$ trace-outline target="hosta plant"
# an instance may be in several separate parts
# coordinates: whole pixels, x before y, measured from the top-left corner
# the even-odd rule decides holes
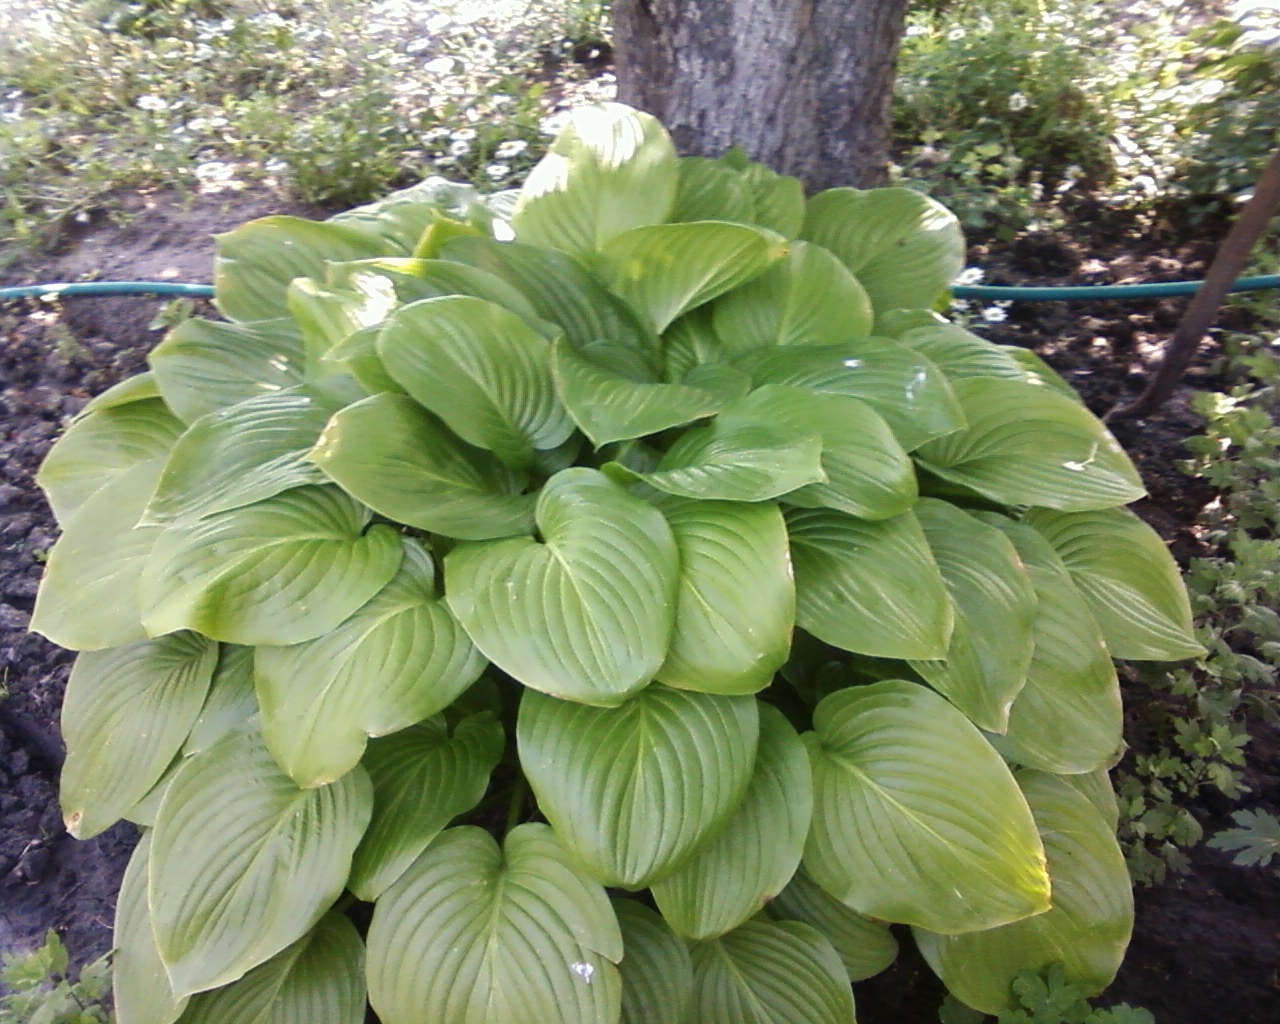
[[[1033,355],[987,343],[931,312],[962,262],[955,218],[915,191],[834,189],[806,199],[798,183],[743,158],[679,159],[656,120],[618,105],[581,109],[519,193],[487,197],[436,181],[322,223],[272,216],[219,237],[216,279],[220,320],[185,321],[152,352],[149,371],[93,400],[51,452],[39,476],[64,531],[49,560],[32,627],[80,653],[66,693],[63,804],[69,829],[84,839],[127,817],[146,830],[124,880],[116,921],[115,995],[121,1024],[250,1021],[360,1024],[367,1004],[384,1024],[827,1024],[854,1019],[850,982],[884,970],[907,931],[957,999],[987,1013],[1017,1009],[1011,981],[1056,962],[1087,993],[1109,983],[1129,937],[1132,909],[1106,772],[1121,747],[1120,697],[1111,658],[1176,659],[1198,654],[1176,569],[1156,535],[1123,506],[1143,494],[1136,472],[1101,423]]]

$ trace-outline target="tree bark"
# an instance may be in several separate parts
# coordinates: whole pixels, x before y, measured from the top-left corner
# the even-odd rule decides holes
[[[904,29],[907,0],[616,0],[614,38],[620,100],[654,114],[668,127],[681,154],[718,156],[734,144],[775,170],[799,177],[810,191],[844,185],[871,187],[885,183],[889,153],[889,107],[899,45]]]

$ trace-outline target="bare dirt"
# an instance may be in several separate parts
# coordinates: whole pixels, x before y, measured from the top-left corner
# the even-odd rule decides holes
[[[0,308],[0,681],[8,694],[0,705],[0,951],[33,946],[50,926],[58,930],[79,964],[108,950],[116,889],[136,833],[127,823],[83,844],[65,834],[57,805],[57,777],[64,755],[56,721],[72,657],[26,631],[45,555],[57,531],[32,478],[45,452],[70,417],[92,396],[144,367],[146,354],[163,333],[150,327],[161,300],[122,297],[22,303]],[[1219,1019],[1241,1024],[1271,1024],[1280,1019],[1280,878],[1264,869],[1236,867],[1226,855],[1202,849],[1193,853],[1194,873],[1139,892],[1136,932],[1127,962],[1106,1000],[1147,1007],[1161,1024],[1198,1024]],[[164,194],[124,197],[125,222],[102,219],[69,232],[58,254],[30,267],[11,266],[0,284],[88,278],[210,281],[214,233],[267,213],[290,212],[276,196],[248,193],[181,200]],[[983,327],[986,337],[1035,349],[1069,380],[1099,414],[1137,392],[1182,309],[1177,299],[1084,307],[1059,303],[1013,305],[1005,322]],[[975,247],[969,262],[987,268],[988,283],[1031,284],[1122,283],[1200,277],[1213,248],[1203,243],[1176,245],[1106,220],[1107,229],[1026,235],[1006,247]],[[1136,507],[1184,558],[1205,553],[1191,526],[1213,491],[1178,471],[1183,440],[1200,428],[1189,401],[1191,389],[1220,386],[1211,346],[1169,408],[1146,421],[1116,424],[1115,431],[1140,466],[1151,495]],[[857,987],[863,1024],[935,1024],[942,989],[903,937],[904,954],[890,971]],[[1251,805],[1280,807],[1280,764],[1275,737],[1263,736],[1250,752]],[[1230,807],[1207,802],[1196,808],[1210,833],[1229,824]]]

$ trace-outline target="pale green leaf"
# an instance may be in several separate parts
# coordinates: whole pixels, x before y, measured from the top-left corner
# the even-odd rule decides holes
[[[793,921],[752,921],[717,939],[692,946],[696,993],[694,1011],[687,1020],[701,1024],[853,1024],[855,1017],[853,995],[838,955],[828,940],[808,925]]]
[[[621,983],[615,965],[624,954],[617,921],[603,889],[581,872],[545,824],[523,824],[507,833],[502,849],[484,830],[470,826],[445,831],[378,901],[368,935],[368,976],[370,1000],[382,1024],[421,1024],[425,1021],[477,1024],[614,1024],[620,1017]]]
[[[348,374],[367,394],[375,396],[387,392],[402,395],[407,393],[388,373],[377,351],[377,341],[382,329],[382,323],[353,332],[324,354],[321,370],[329,382],[333,379],[330,374]]]
[[[451,430],[468,443],[493,451],[505,463],[518,469],[532,464],[535,449],[552,449],[567,440],[575,426],[557,399],[550,372],[550,348],[545,338],[519,318],[500,306],[467,296],[450,296],[413,303],[397,310],[379,337],[376,348],[388,373],[418,401],[442,419]]]
[[[676,688],[727,694],[751,694],[767,686],[788,655],[795,617],[795,592],[784,522],[775,505],[764,503],[685,501],[665,511],[679,550],[680,576],[674,631],[667,656],[656,678]]]
[[[329,265],[330,281],[345,281],[372,274],[383,277],[395,285],[397,297],[404,303],[450,295],[467,295],[500,305],[535,326],[539,317],[536,309],[514,284],[486,270],[450,260],[436,259],[383,259]],[[475,232],[469,232],[465,237],[475,237]]]
[[[77,659],[68,682],[60,723],[68,753],[60,779],[60,801],[69,832],[78,839],[89,839],[113,825],[147,794],[180,750],[203,706],[217,659],[217,645],[196,634],[182,633],[156,640],[141,641],[108,650],[82,653]]]
[[[369,737],[386,735],[442,711],[478,678],[486,663],[436,592],[435,569],[430,554],[415,540],[403,538],[404,556],[397,573],[377,594],[333,630],[313,640],[290,646],[256,648],[255,681],[264,738],[276,761],[299,786],[306,788],[330,783],[359,763]]]
[[[552,477],[539,494],[536,515],[541,541],[531,537],[459,544],[445,559],[448,605],[484,655],[527,686],[565,698],[606,705],[616,704],[649,683],[665,659],[673,625],[679,569],[676,545],[669,526],[657,510],[594,470],[573,467]]]
[[[357,768],[330,786],[301,791],[276,765],[260,736],[250,731],[238,731],[187,760],[172,781],[161,804],[150,857],[149,902],[158,947],[176,994],[187,995],[233,982],[306,934],[342,892],[350,869],[352,855],[370,817],[372,798],[369,779]]]
[[[720,161],[704,157],[683,157],[678,160],[678,182],[673,211],[667,219],[673,222],[688,222],[712,220],[754,224],[755,202],[750,182],[740,173],[724,165]]]
[[[742,172],[751,188],[754,200],[754,223],[778,233],[788,239],[795,239],[801,232],[805,218],[806,201],[802,182],[798,178],[778,174],[764,164],[757,162],[749,162]]]
[[[74,650],[100,650],[147,638],[140,620],[139,585],[147,559],[162,530],[152,527],[136,527],[161,475],[163,458],[137,464],[104,484],[65,525],[61,536],[50,552],[29,628],[59,645]]]
[[[158,382],[153,372],[145,371],[123,379],[91,399],[71,418],[73,423],[85,418],[94,413],[152,399],[161,398]]]
[[[814,817],[803,867],[823,889],[859,912],[889,921],[911,924],[948,934],[982,930],[1044,912],[1050,904],[1044,853],[1032,816],[1008,768],[973,725],[941,696],[918,684],[893,680],[842,690],[824,699],[814,713],[814,732],[805,735],[814,773]]]
[[[922,465],[945,480],[959,484],[1006,505],[1039,505],[1068,512],[1107,508],[1136,500],[1145,494],[1142,482],[1128,457],[1105,426],[1082,405],[1054,391],[1019,381],[985,378],[965,378],[952,383],[969,425],[962,430],[923,445],[915,454]]]
[[[1033,629],[1038,596],[1013,544],[1002,532],[947,502],[923,498],[915,509],[955,609],[955,624],[945,656],[939,660],[911,660],[910,666],[981,728],[996,733],[1005,732],[1012,704],[1026,682],[1034,645]]]
[[[219,647],[217,663],[206,700],[182,748],[182,756],[188,757],[205,749],[259,712],[254,689],[253,670],[254,648],[223,644]]]
[[[113,1000],[117,1024],[173,1024],[181,1015],[188,1002],[188,997],[176,998],[156,945],[148,903],[149,861],[153,833],[146,831],[136,846],[125,871],[116,902],[113,936],[112,978]]]
[[[571,853],[605,885],[640,889],[675,869],[723,827],[741,801],[750,780],[758,738],[758,703],[751,697],[728,697],[678,691],[654,684],[617,708],[596,708],[527,691],[522,699],[518,727],[519,758],[541,809]]]
[[[286,291],[286,302],[303,340],[306,357],[307,378],[316,379],[333,370],[332,364],[326,365],[325,358],[335,346],[356,332],[383,323],[399,303],[393,283],[383,277],[368,273],[351,275],[343,288],[329,288],[310,278],[297,278],[290,283]]]
[[[788,885],[767,907],[769,915],[778,920],[796,920],[813,927],[830,941],[843,962],[850,981],[858,981],[879,974],[895,961],[898,953],[898,944],[887,924],[858,913],[825,892],[805,872],[799,871]]]
[[[861,191],[851,188],[832,188],[809,198],[801,237],[828,248],[853,272],[869,294],[877,313],[908,307],[931,307],[945,292],[964,265],[965,245],[957,217],[935,200],[913,189],[897,187]]]
[[[619,1024],[686,1024],[686,1017],[694,998],[692,961],[686,943],[673,933],[662,917],[645,905],[634,900],[615,898],[612,902],[621,932],[625,955],[619,966],[622,983],[622,1011]]]
[[[374,799],[373,819],[355,855],[349,887],[359,898],[372,902],[394,883],[452,819],[474,807],[485,794],[491,773],[504,754],[505,738],[501,724],[491,713],[484,712],[464,718],[451,733],[441,715],[370,743],[362,764],[372,780]]]
[[[1049,541],[1066,566],[1101,628],[1113,658],[1167,661],[1201,656],[1205,651],[1194,637],[1189,601],[1177,567],[1166,546],[1154,530],[1127,509],[1113,509],[1065,514],[1032,508],[1025,520]]]
[[[328,912],[308,934],[227,987],[195,995],[181,1019],[181,1024],[361,1024],[365,1021],[364,946],[354,925],[339,912]]]
[[[387,525],[368,526],[371,514],[334,487],[300,487],[246,507],[219,513],[186,526],[165,529],[151,551],[142,580],[143,622],[149,634],[155,636],[190,628],[226,643],[281,645],[304,642],[330,632],[381,589],[396,572],[403,553],[397,532]]]
[[[926,357],[953,380],[975,377],[984,377],[1026,381],[1026,374],[1017,360],[1008,349],[994,344],[955,324],[939,323],[910,329],[900,335],[900,342]]]
[[[911,512],[887,520],[865,521],[831,510],[789,510],[786,516],[796,580],[797,624],[829,644],[858,653],[887,658],[938,658],[944,656],[954,625],[954,611],[940,572],[918,520]]]
[[[613,102],[576,108],[548,152],[528,176],[511,223],[520,241],[582,255],[597,251],[615,237],[631,229],[664,222],[670,214],[676,193],[678,174],[676,153],[664,126],[653,116]]]
[[[715,938],[735,928],[754,916],[788,884],[800,863],[812,814],[812,786],[810,769],[804,746],[786,718],[772,706],[761,703],[759,742],[752,776],[742,801],[715,837],[685,864],[652,885],[653,895],[664,918],[679,935],[696,940]]]
[[[724,342],[714,331],[710,306],[702,306],[677,319],[663,334],[661,339],[663,363],[662,376],[669,381],[679,381],[698,366],[706,364],[723,363],[732,355]]]
[[[1110,827],[1088,799],[1059,778],[1042,772],[1023,772],[1017,776],[1043,839],[1053,891],[1053,907],[1046,913],[986,931],[957,935],[938,935],[916,929],[916,939],[925,957],[953,994],[970,1006],[996,1015],[1019,1008],[1011,985],[1022,971],[1040,972],[1055,964],[1062,964],[1066,979],[1091,996],[1100,992],[1115,978],[1133,927],[1133,894],[1125,862]]]

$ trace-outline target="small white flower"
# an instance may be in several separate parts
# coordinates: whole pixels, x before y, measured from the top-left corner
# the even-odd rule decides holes
[[[954,285],[967,286],[979,284],[984,279],[984,271],[978,267],[968,267],[961,271],[954,280]]]
[[[430,48],[432,41],[430,38],[422,38],[411,41],[405,48],[407,53],[412,54],[418,54]]]
[[[984,321],[990,323],[997,323],[1004,322],[1007,318],[1007,314],[1005,310],[996,306],[984,307],[981,312],[981,316]]]
[[[209,161],[196,165],[195,174],[200,180],[210,182],[225,182],[233,177],[235,170],[234,166],[224,161]]]
[[[486,165],[485,172],[490,179],[494,181],[500,181],[507,177],[510,173],[510,169],[507,165],[499,163]]]
[[[527,148],[528,143],[523,140],[508,140],[500,144],[495,151],[495,157],[499,160],[510,160],[524,152]]]
[[[441,157],[435,160],[434,164],[437,168],[444,169],[452,168],[457,166],[457,160],[449,156]]]
[[[477,135],[476,130],[468,128],[462,128],[451,131],[451,138],[456,141],[470,141],[475,139]]]
[[[450,129],[446,127],[441,126],[425,131],[421,137],[425,143],[433,143],[450,137]]]
[[[450,57],[441,56],[433,59],[427,62],[423,65],[423,70],[431,74],[443,75],[453,73],[455,66],[455,60]]]
[[[961,27],[955,27],[948,32],[946,37],[948,41],[958,41],[962,40],[966,37],[967,33],[965,29]]]
[[[456,158],[462,157],[468,155],[471,151],[471,147],[470,143],[464,140],[458,140],[451,143],[449,147],[449,154]]]
[[[1025,110],[1030,104],[1028,97],[1021,92],[1015,92],[1010,95],[1008,102],[1008,107],[1010,111],[1016,112]]]
[[[163,111],[167,109],[169,105],[165,100],[158,96],[148,94],[140,97],[136,100],[136,106],[142,110],[151,111]]]

